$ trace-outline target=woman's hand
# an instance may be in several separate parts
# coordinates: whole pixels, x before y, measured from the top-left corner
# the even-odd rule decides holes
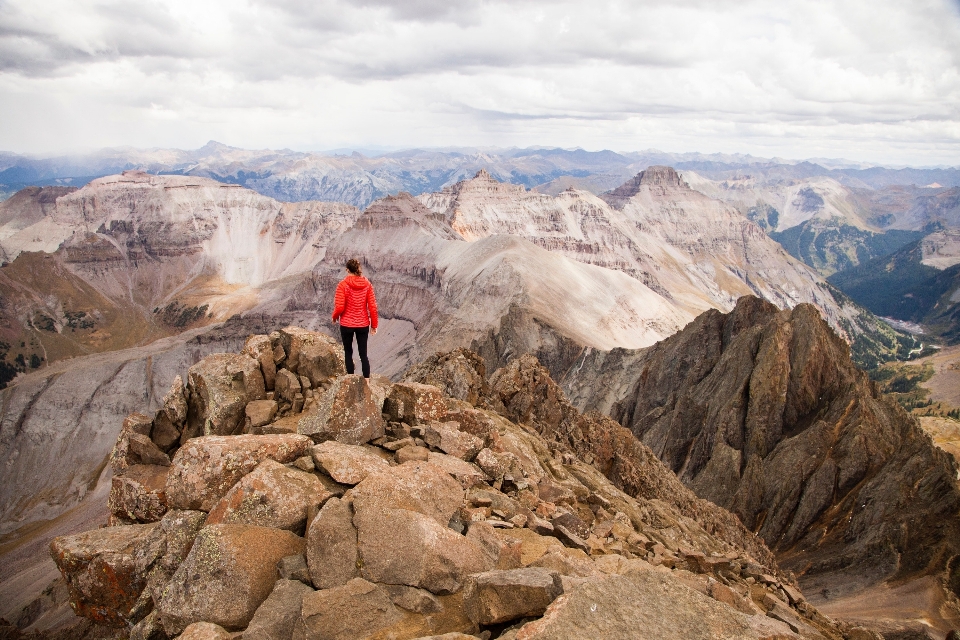
[[[374,336],[377,332],[377,328],[372,328],[372,333]]]

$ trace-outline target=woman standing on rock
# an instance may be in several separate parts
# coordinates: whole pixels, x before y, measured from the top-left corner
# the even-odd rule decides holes
[[[353,339],[356,338],[363,376],[368,379],[370,375],[370,366],[367,354],[368,333],[372,327],[372,334],[377,334],[378,320],[376,301],[373,287],[369,280],[363,277],[360,263],[355,259],[350,259],[346,264],[347,276],[337,285],[332,320],[340,323],[340,331],[343,343],[347,374],[354,374],[353,349]]]

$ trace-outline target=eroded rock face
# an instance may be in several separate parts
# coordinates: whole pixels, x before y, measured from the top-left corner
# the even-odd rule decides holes
[[[637,440],[633,433],[606,417],[595,412],[581,414],[569,401],[562,390],[551,378],[548,371],[532,356],[523,356],[494,373],[491,379],[492,400],[501,404],[508,419],[533,425],[548,440],[584,459],[588,460],[617,486],[638,499],[659,500],[674,506],[722,539],[748,550],[758,560],[766,564],[774,564],[773,556],[768,548],[731,513],[695,496],[661,463],[650,449]]]
[[[917,424],[899,406],[880,396],[865,374],[852,365],[847,345],[831,330],[814,307],[803,304],[784,312],[761,300],[746,297],[729,314],[708,311],[680,333],[642,352],[613,356],[631,359],[626,375],[633,384],[605,385],[622,390],[618,396],[597,394],[594,406],[606,407],[688,485],[700,495],[734,512],[776,550],[790,554],[789,566],[807,573],[807,584],[830,579],[832,591],[862,573],[881,579],[941,572],[960,594],[960,566],[948,568],[944,559],[960,553],[960,495],[952,462],[924,436]]]
[[[292,434],[272,434],[268,435],[211,436],[190,439],[176,454],[166,484],[167,503],[171,508],[209,511],[241,477],[254,470],[263,460],[270,459],[282,463],[291,462],[308,453],[312,443],[308,437]]]
[[[136,544],[148,536],[157,527],[156,523],[104,528],[75,535],[55,538],[50,545],[51,553],[70,589],[71,605],[76,613],[102,624],[123,626],[146,583],[146,576],[137,572],[133,551]]]
[[[385,425],[382,415],[382,407],[378,405],[371,389],[361,375],[345,375],[336,379],[321,399],[316,413],[303,417],[298,424],[298,433],[309,436],[316,442],[335,440],[346,444],[359,445],[384,435]]]
[[[304,540],[289,532],[271,528],[242,525],[221,524],[204,527],[196,538],[188,556],[164,589],[158,606],[165,631],[169,636],[179,634],[190,624],[203,621],[212,622],[230,630],[241,630],[249,623],[256,611],[272,591],[276,578],[276,564],[282,557],[303,552]]]

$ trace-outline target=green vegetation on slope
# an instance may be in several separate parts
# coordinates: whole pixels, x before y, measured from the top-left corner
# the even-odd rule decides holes
[[[926,232],[893,230],[882,233],[870,232],[844,223],[839,219],[827,220],[813,218],[781,232],[771,232],[770,236],[782,245],[786,251],[826,277],[857,266],[873,259],[891,254],[907,244],[920,240]]]
[[[828,281],[856,301],[878,315],[933,326],[937,333],[945,338],[956,337],[960,328],[954,303],[950,298],[960,283],[960,265],[941,270],[922,264],[921,242],[917,241],[888,256],[878,258],[831,276]]]

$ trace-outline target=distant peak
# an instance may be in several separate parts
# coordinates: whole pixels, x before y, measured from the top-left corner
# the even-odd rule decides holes
[[[652,166],[639,173],[637,177],[639,185],[652,185],[682,187],[684,183],[674,168],[667,166]]]
[[[214,153],[220,151],[225,151],[234,148],[219,142],[213,140],[209,140],[203,147],[201,147],[198,151],[202,153]]]
[[[685,189],[689,188],[674,168],[667,166],[650,166],[619,187],[603,196],[609,202],[624,201],[639,193],[642,186],[654,187],[662,191],[670,189]]]
[[[475,174],[474,179],[494,180],[492,177],[485,168],[482,168]]]

